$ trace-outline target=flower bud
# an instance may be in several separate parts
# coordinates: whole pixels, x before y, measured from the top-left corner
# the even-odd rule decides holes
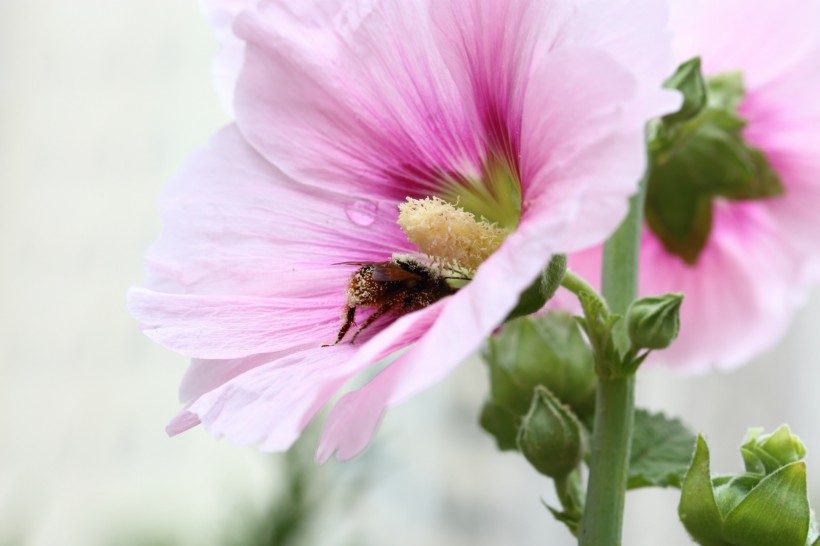
[[[805,446],[797,436],[792,434],[788,426],[784,424],[772,434],[762,434],[762,429],[752,429],[747,434],[746,441],[741,447],[741,452],[748,472],[763,474],[771,474],[786,465],[803,459],[806,454]]]
[[[679,512],[680,519],[694,540],[703,546],[805,546],[810,531],[811,513],[808,501],[805,463],[801,461],[788,463],[767,474],[749,472],[733,476],[727,476],[711,479],[708,448],[704,439],[699,437],[695,454],[683,484]],[[786,438],[781,429],[765,438],[762,443],[776,437],[781,440]],[[743,448],[763,437],[757,432],[758,437],[752,438]],[[794,454],[799,454],[801,449],[795,449]]]
[[[522,421],[517,438],[518,448],[531,464],[540,472],[549,477],[558,479],[566,477],[580,464],[583,452],[581,426],[574,414],[555,397],[549,390],[539,385],[535,390],[529,411]]]
[[[630,307],[627,313],[627,319],[628,333],[633,349],[663,349],[667,347],[675,340],[678,335],[680,327],[679,313],[683,298],[683,294],[666,294],[666,295],[643,298],[634,302]]]

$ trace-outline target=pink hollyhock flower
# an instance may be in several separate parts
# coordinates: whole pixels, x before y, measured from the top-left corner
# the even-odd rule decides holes
[[[150,338],[194,360],[180,387],[185,407],[167,428],[174,435],[200,423],[211,433],[241,444],[259,443],[264,450],[286,450],[310,420],[350,378],[402,348],[411,346],[363,388],[344,395],[331,410],[319,448],[318,459],[352,457],[366,446],[384,410],[442,379],[502,322],[555,253],[579,249],[603,240],[625,214],[627,199],[645,167],[643,129],[648,119],[676,108],[680,97],[659,87],[674,65],[666,43],[664,8],[652,0],[417,0],[354,0],[247,2],[208,0],[206,7],[226,39],[216,68],[223,97],[230,97],[237,123],[219,132],[207,147],[192,158],[161,199],[164,232],[148,253],[146,287],[131,289],[128,305]],[[465,286],[396,307],[349,340],[376,310],[366,306],[361,276],[377,283],[387,268],[361,270],[349,289],[351,277],[363,264],[388,262],[412,264],[441,283],[440,270],[470,278]],[[359,323],[335,346],[346,305],[358,306]]]
[[[789,0],[782,2],[735,0],[674,0],[672,22],[676,55],[681,62],[700,54],[706,77],[742,70],[746,91],[738,112],[748,123],[742,135],[751,146],[761,150],[783,184],[784,195],[757,200],[736,201],[718,198],[713,202],[713,224],[704,248],[693,265],[668,251],[658,236],[648,228],[643,232],[640,277],[640,295],[685,292],[679,340],[655,358],[685,372],[701,372],[714,368],[726,370],[742,364],[780,339],[816,274],[820,244],[820,92],[820,3],[810,0]],[[600,247],[570,256],[570,268],[589,279],[600,279]]]

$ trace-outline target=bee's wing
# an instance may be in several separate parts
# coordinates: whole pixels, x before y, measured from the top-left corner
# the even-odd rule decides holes
[[[414,280],[423,280],[423,277],[417,274],[404,269],[393,262],[374,263],[371,275],[374,280],[378,282],[390,282]]]

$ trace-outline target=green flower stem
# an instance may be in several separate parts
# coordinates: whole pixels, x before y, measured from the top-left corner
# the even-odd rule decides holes
[[[584,504],[584,497],[583,482],[580,467],[567,476],[562,478],[555,478],[555,484],[556,492],[565,514],[573,518],[578,518],[582,515]]]
[[[628,466],[634,417],[634,377],[622,378],[599,377],[596,401],[596,412],[591,446],[589,479],[584,513],[579,534],[579,546],[621,546],[622,527]],[[629,214],[620,227],[605,245],[603,265],[603,294],[612,312],[624,315],[637,294],[639,248],[646,187],[645,179],[641,184],[638,194],[631,199]],[[625,350],[628,343],[625,320],[615,326],[615,339],[620,349]]]
[[[575,295],[580,297],[582,293],[590,296],[601,302],[601,303],[604,308],[608,308],[605,301],[601,297],[599,293],[585,280],[568,269],[567,269],[560,285]]]

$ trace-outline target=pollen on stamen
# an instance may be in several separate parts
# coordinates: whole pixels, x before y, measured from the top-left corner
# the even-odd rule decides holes
[[[424,199],[407,198],[406,202],[399,205],[399,213],[398,224],[407,236],[419,249],[441,265],[450,268],[475,269],[489,257],[501,244],[508,233],[505,229],[476,216],[437,197],[428,197]]]

